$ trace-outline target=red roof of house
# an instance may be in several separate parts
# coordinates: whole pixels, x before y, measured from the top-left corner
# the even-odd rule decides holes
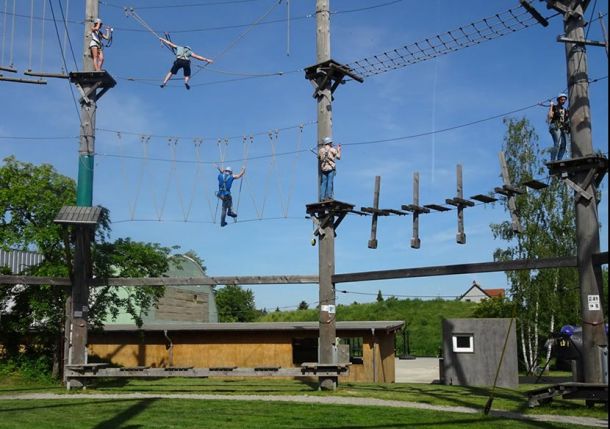
[[[505,294],[505,290],[500,288],[498,289],[483,289],[484,292],[490,297],[503,297]]]

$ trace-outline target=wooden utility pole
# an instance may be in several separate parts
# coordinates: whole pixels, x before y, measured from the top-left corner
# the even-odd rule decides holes
[[[336,363],[337,352],[336,335],[335,289],[331,279],[335,272],[335,228],[333,222],[328,222],[323,227],[323,233],[320,237],[319,244],[319,301],[320,305],[319,324],[319,364],[331,364]],[[316,59],[318,64],[331,60],[330,49],[330,10],[329,0],[316,0]],[[332,104],[331,79],[325,82],[324,86],[317,88],[317,147],[320,148],[324,137],[332,137]],[[320,377],[319,381],[321,390],[334,390],[336,386],[336,377]],[[318,193],[321,177],[321,170],[318,162]]]
[[[589,167],[586,161],[594,157],[591,130],[591,118],[588,88],[587,60],[584,29],[585,24],[585,12],[590,0],[547,0],[547,6],[556,10],[564,15],[564,25],[565,37],[559,40],[565,44],[571,136],[572,159],[566,161],[566,167],[579,161],[579,166],[575,165],[571,166],[571,180],[592,198],[584,198],[583,193],[575,192],[575,198],[577,253],[581,306],[583,341],[583,379],[578,381],[590,383],[602,383],[602,361],[601,354],[602,348],[607,347],[607,338],[604,328],[602,281],[601,268],[593,263],[593,255],[599,253],[600,247],[596,182],[590,179],[595,172],[594,167]]]

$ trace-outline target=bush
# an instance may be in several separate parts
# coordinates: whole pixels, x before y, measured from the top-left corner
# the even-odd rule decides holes
[[[41,355],[19,355],[21,356],[0,360],[0,376],[3,377],[14,375],[18,375],[25,379],[39,381],[49,381],[53,378],[51,377],[52,367],[52,359],[49,357]]]

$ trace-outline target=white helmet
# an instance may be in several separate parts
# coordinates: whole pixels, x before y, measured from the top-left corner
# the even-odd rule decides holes
[[[569,97],[564,93],[560,93],[557,97],[557,99],[562,98],[562,97],[566,99]]]
[[[224,168],[224,171],[227,172],[232,172],[232,168],[229,166],[228,166]]]
[[[102,18],[97,17],[99,18],[97,18],[94,20],[94,24],[101,24],[104,22],[100,19]]]
[[[323,142],[325,145],[328,144],[332,144],[333,142],[333,138],[328,136],[323,138]]]

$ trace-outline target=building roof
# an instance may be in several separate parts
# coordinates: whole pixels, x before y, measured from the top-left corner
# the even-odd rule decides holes
[[[490,297],[503,297],[505,294],[505,290],[501,288],[497,288],[495,289],[483,289],[483,292],[489,296]]]
[[[235,332],[242,331],[315,331],[319,330],[319,322],[265,322],[261,323],[220,323],[178,324],[174,323],[170,324],[144,324],[141,329],[132,324],[108,325],[103,328],[104,332],[129,332],[141,330],[146,331],[214,331],[227,332],[231,331]],[[336,329],[343,331],[357,331],[374,329],[380,331],[393,332],[402,328],[405,321],[341,321],[336,323]]]
[[[42,254],[33,252],[14,250],[5,251],[0,249],[0,267],[9,267],[12,274],[19,274],[29,267],[40,264],[44,259]]]

